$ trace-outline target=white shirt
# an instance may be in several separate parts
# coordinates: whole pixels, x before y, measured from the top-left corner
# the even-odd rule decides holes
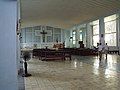
[[[104,45],[104,49],[107,50],[108,50],[108,45]]]
[[[103,50],[103,46],[101,45],[98,46],[98,51],[102,51]]]

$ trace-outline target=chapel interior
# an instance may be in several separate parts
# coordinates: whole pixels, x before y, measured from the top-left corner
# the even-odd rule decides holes
[[[0,42],[1,40],[0,49],[0,90],[119,90],[120,86],[120,0],[0,0]],[[109,49],[106,55],[103,51],[102,53],[101,61],[98,50],[98,44],[100,43],[101,35],[103,35],[103,39],[104,43],[107,43]]]

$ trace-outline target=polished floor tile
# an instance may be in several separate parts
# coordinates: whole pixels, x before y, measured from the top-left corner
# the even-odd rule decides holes
[[[120,90],[120,56],[116,55],[110,55],[109,53],[107,60],[103,55],[102,60],[100,63],[98,56],[72,56],[72,60],[70,61],[69,59],[64,61],[59,60],[49,61],[42,61],[38,59],[32,59],[29,61],[28,62],[28,72],[33,75],[30,77],[26,77],[25,80],[25,89],[28,90]]]

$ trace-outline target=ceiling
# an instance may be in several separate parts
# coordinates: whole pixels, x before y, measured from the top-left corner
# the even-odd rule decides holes
[[[72,27],[74,25],[78,24],[91,20],[98,18],[98,17],[108,15],[115,12],[120,10],[120,0],[22,0],[20,1],[21,5],[21,23],[22,27],[26,27],[38,25],[45,25],[57,27],[68,28]]]

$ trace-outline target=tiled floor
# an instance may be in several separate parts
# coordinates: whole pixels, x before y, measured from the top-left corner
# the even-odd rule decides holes
[[[25,90],[25,86],[24,83],[25,85],[24,80],[24,76],[23,78],[21,73],[19,76],[18,74],[18,87],[19,89],[17,90]]]
[[[107,60],[103,57],[101,62],[100,63],[98,57],[94,56],[73,56],[71,61],[69,60],[63,61],[57,60],[59,61],[41,61],[37,59],[33,59],[28,62],[28,72],[33,75],[30,77],[26,77],[25,80],[25,89],[28,90],[120,90],[120,56],[116,55],[108,55],[108,59]]]

